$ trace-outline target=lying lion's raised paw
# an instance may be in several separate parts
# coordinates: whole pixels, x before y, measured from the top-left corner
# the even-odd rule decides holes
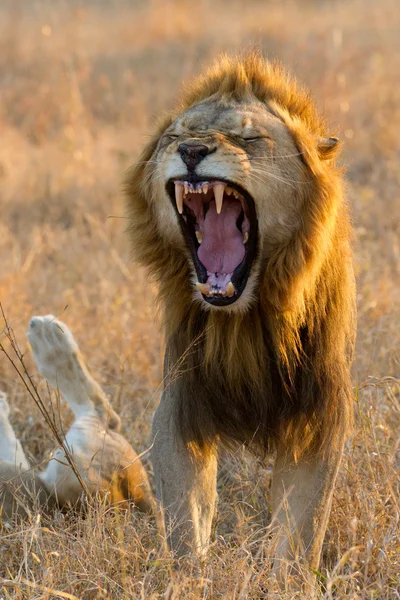
[[[76,418],[89,415],[95,415],[101,419],[108,428],[115,431],[120,429],[120,418],[113,410],[104,392],[89,372],[71,331],[64,323],[52,315],[32,317],[27,335],[32,349],[32,353],[39,373],[48,380],[51,385],[58,390],[73,411]]]
[[[40,374],[48,380],[53,386],[57,387],[59,378],[63,376],[66,377],[70,376],[72,371],[77,360],[78,347],[71,332],[66,325],[57,319],[52,315],[35,316],[31,319],[27,335],[31,346],[34,359]]]

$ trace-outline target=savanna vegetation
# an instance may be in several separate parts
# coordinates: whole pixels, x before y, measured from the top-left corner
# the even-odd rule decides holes
[[[356,424],[346,449],[336,489],[320,572],[323,598],[392,600],[400,597],[400,106],[400,9],[396,0],[292,0],[277,1],[169,0],[38,1],[17,0],[0,4],[0,182],[0,299],[7,319],[45,403],[53,401],[45,383],[36,375],[25,334],[31,315],[53,313],[70,325],[86,357],[90,369],[106,390],[123,421],[123,432],[139,453],[151,445],[151,418],[161,390],[163,344],[153,285],[130,259],[121,183],[126,169],[136,158],[154,118],[174,102],[180,86],[220,52],[255,46],[288,65],[309,88],[344,144],[342,161],[347,170],[347,193],[353,216],[355,261],[358,287],[358,342],[353,374]],[[0,522],[0,599],[153,599],[164,598],[245,600],[265,597],[271,556],[269,498],[271,470],[238,449],[234,455],[221,456],[218,517],[210,557],[202,577],[173,573],[171,560],[162,553],[154,520],[143,515],[113,512],[105,503],[89,502],[86,517],[58,512],[47,518],[38,511],[16,524]],[[7,357],[0,352],[0,388],[8,393],[12,422],[32,463],[45,460],[56,441]],[[13,355],[9,344],[0,319],[0,342]],[[66,428],[72,416],[61,404],[61,420]],[[148,453],[143,460],[152,474]],[[179,579],[171,592],[170,578]]]

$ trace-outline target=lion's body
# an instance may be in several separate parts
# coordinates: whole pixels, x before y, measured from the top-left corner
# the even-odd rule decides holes
[[[62,395],[74,412],[75,418],[65,437],[62,447],[56,449],[44,470],[30,467],[20,444],[8,419],[9,409],[5,395],[0,393],[0,430],[3,434],[0,450],[0,514],[9,518],[17,514],[24,515],[36,505],[49,508],[55,506],[75,506],[81,503],[84,488],[89,495],[107,496],[111,503],[121,506],[133,502],[143,511],[152,512],[154,507],[147,475],[139,458],[129,443],[118,431],[120,427],[120,418],[113,410],[104,393],[87,369],[71,332],[65,324],[49,315],[45,317],[34,317],[30,323],[29,337],[34,358],[39,371]],[[73,460],[79,480],[70,465],[69,458]]]
[[[355,293],[350,244],[350,224],[342,189],[342,173],[334,164],[336,138],[327,138],[326,128],[308,95],[281,69],[253,55],[243,61],[225,58],[190,87],[178,109],[163,121],[128,179],[130,230],[135,256],[156,276],[164,309],[167,339],[166,370],[166,390],[155,420],[156,439],[164,439],[158,454],[155,448],[155,469],[161,479],[169,472],[171,460],[182,459],[187,466],[186,451],[197,457],[197,473],[216,469],[212,464],[217,439],[229,444],[242,443],[264,453],[276,448],[283,471],[291,474],[296,464],[318,463],[310,490],[319,485],[330,490],[322,505],[326,514],[344,440],[352,421],[350,369],[355,335]],[[209,283],[196,284],[203,294],[195,290],[193,283],[198,277],[197,257],[212,263],[212,256],[199,246],[192,264],[185,236],[185,228],[167,194],[169,182],[175,181],[175,190],[185,178],[196,176],[197,180],[217,178],[236,186],[254,200],[258,229],[256,251],[244,290],[234,303],[220,307],[209,291]],[[183,489],[192,493],[193,467],[182,466],[189,472],[176,495],[167,493],[160,482],[159,495],[172,506]],[[188,143],[193,148],[206,148],[194,170],[186,155]],[[183,529],[198,549],[207,536]],[[173,450],[167,439],[178,434],[182,443],[179,451]],[[321,538],[311,552],[311,562],[318,562]],[[172,515],[194,514],[189,505],[183,510],[171,509]],[[207,269],[207,281],[217,282],[220,275]],[[174,455],[169,461],[160,457],[168,447]],[[185,190],[186,206],[195,201]],[[258,137],[245,137],[256,128]],[[214,511],[209,493],[210,514]],[[203,235],[210,235],[210,225]]]

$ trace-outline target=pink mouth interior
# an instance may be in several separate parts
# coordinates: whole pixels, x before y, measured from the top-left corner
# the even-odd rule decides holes
[[[203,240],[198,250],[198,255],[199,259],[208,271],[213,274],[231,274],[244,258],[245,252],[245,247],[243,243],[243,233],[238,229],[237,224],[242,209],[240,201],[229,198],[225,200],[221,213],[217,214],[215,201],[210,202],[208,210],[203,223],[200,223],[200,230],[203,234]]]
[[[210,182],[208,191],[204,193],[197,191],[189,191],[184,197],[184,204],[194,215],[196,219],[195,229],[197,233],[197,238],[200,242],[197,252],[198,258],[207,271],[207,279],[206,284],[209,288],[208,292],[201,291],[207,295],[229,295],[229,287],[234,271],[241,263],[245,256],[245,246],[250,224],[245,212],[245,205],[244,200],[241,196],[235,197],[233,191],[229,187],[225,188],[221,212],[218,214],[213,187],[220,182]]]

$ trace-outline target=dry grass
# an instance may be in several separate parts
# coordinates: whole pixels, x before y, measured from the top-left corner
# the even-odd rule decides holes
[[[357,421],[353,439],[348,443],[337,487],[321,566],[326,598],[371,599],[400,599],[399,478],[400,448],[400,352],[400,174],[400,13],[397,0],[269,1],[112,0],[77,2],[15,0],[0,7],[0,87],[2,94],[0,164],[1,192],[0,252],[1,262],[0,298],[22,349],[27,347],[24,335],[30,315],[52,312],[67,322],[79,341],[94,375],[101,381],[123,419],[125,434],[139,452],[149,446],[151,418],[159,396],[163,344],[153,304],[154,291],[141,270],[130,264],[124,219],[107,217],[124,213],[119,186],[125,168],[134,160],[154,115],[171,104],[180,84],[218,52],[255,44],[285,62],[307,83],[346,143],[344,159],[348,166],[348,194],[353,208],[358,286],[359,328],[357,356],[354,369]],[[137,515],[116,515],[105,506],[91,505],[86,519],[56,514],[51,520],[34,513],[28,523],[0,527],[0,598],[162,599],[172,574],[170,560],[162,557],[153,522]],[[219,513],[215,540],[203,579],[182,576],[175,598],[258,599],[265,596],[271,547],[268,541],[270,469],[239,453],[221,461]],[[38,461],[55,445],[43,418],[4,357],[0,361],[0,387],[9,393],[13,424],[29,456]],[[34,372],[31,358],[27,355],[27,365]]]

